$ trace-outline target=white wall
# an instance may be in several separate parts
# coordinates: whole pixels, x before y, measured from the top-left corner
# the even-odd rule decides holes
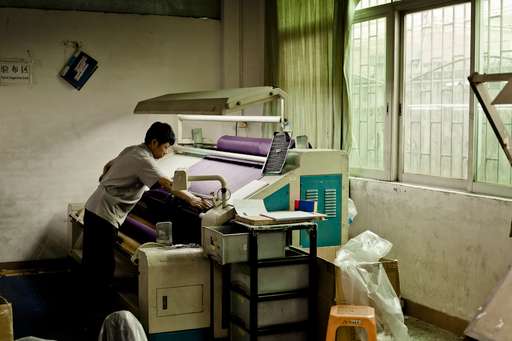
[[[264,85],[264,60],[265,0],[253,0],[249,1],[237,0],[223,0],[222,15],[222,48],[223,88],[230,88],[260,86]],[[261,136],[261,123],[248,123],[246,128],[239,128],[237,132],[238,136]],[[264,106],[256,106],[244,111],[243,115],[262,115]],[[235,134],[234,124],[231,124],[231,133]],[[223,129],[230,128],[228,123]],[[220,131],[212,131],[214,135]]]
[[[84,202],[97,184],[97,178],[103,165],[127,145],[142,142],[147,127],[155,120],[164,120],[163,116],[132,115],[136,101],[172,92],[216,89],[222,86],[221,21],[171,17],[15,9],[0,9],[0,58],[28,58],[27,50],[33,58],[33,84],[29,86],[0,86],[0,246],[0,262],[53,258],[66,255],[66,206],[68,202]],[[99,61],[99,68],[81,91],[76,91],[56,76],[74,49],[63,44],[64,40],[81,41],[84,50]]]
[[[478,307],[484,303],[487,296],[499,281],[503,278],[512,262],[512,240],[509,236],[512,222],[512,200],[481,196],[409,185],[353,178],[350,182],[350,194],[358,209],[358,214],[350,230],[351,237],[369,229],[392,242],[393,247],[389,256],[399,259],[399,269],[402,295],[407,299],[453,316],[468,320],[472,319]]]

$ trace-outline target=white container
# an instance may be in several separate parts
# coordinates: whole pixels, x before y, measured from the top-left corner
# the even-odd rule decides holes
[[[203,227],[203,237],[202,244],[205,252],[218,262],[223,265],[230,263],[248,262],[248,242],[249,238],[247,229],[238,225],[224,225],[222,226],[211,226]],[[258,259],[262,259],[281,258],[285,256],[286,236],[285,231],[279,230],[273,232],[263,232],[257,234],[258,250]]]
[[[286,341],[290,340],[297,341],[307,341],[307,333],[304,331],[291,331],[291,332],[275,334],[258,336],[257,339],[259,341]],[[230,341],[250,341],[250,336],[247,331],[242,328],[234,323],[231,323],[230,327],[231,331],[231,336]]]
[[[280,299],[269,301],[258,302],[258,328],[270,326],[278,324],[301,322],[308,320],[308,301],[307,297],[297,297],[299,298]],[[240,319],[246,327],[249,327],[250,317],[250,303],[249,299],[234,291],[231,291],[231,313]]]
[[[304,263],[300,264],[296,264],[267,267],[262,267],[258,268],[258,294],[275,293],[304,289],[308,288],[309,284],[309,268],[308,263]],[[246,263],[237,263],[231,265],[231,284],[238,286],[248,293],[250,292],[250,266]]]
[[[156,242],[161,244],[168,245],[172,245],[172,222],[168,221],[169,222],[160,222],[156,223]]]
[[[146,331],[151,334],[208,328],[210,324],[210,261],[204,256],[202,248],[186,248],[172,249],[161,247],[149,247],[139,249],[138,303],[140,320]]]

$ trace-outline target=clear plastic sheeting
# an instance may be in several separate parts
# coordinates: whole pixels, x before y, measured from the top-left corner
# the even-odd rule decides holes
[[[387,254],[392,247],[392,243],[382,238],[370,231],[366,231],[351,239],[338,251],[334,262],[341,270],[341,280],[344,297],[347,304],[371,306],[375,308],[377,324],[379,331],[379,341],[385,340],[404,341],[410,340],[399,300],[392,286],[382,265],[378,261]],[[366,340],[366,334],[358,330],[358,337],[362,340]]]
[[[147,341],[147,337],[141,324],[133,314],[126,310],[122,310],[110,314],[105,319],[102,325],[98,339],[98,341]]]
[[[351,225],[354,219],[357,215],[358,214],[357,209],[354,202],[350,197],[348,200],[348,223]]]

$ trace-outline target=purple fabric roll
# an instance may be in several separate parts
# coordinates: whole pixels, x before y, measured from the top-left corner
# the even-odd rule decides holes
[[[217,144],[217,151],[223,151],[230,152],[247,154],[261,156],[266,156],[271,146],[272,140],[265,138],[242,137],[225,135],[218,139]]]
[[[204,159],[188,168],[188,175],[205,175],[214,174],[223,176],[227,182],[227,187],[232,193],[252,181],[262,177],[261,168],[259,168],[215,160]],[[189,189],[190,191],[207,195],[213,193],[215,194],[220,188],[220,183],[217,181],[198,181],[193,183],[192,181]]]
[[[142,244],[148,242],[154,242],[156,239],[156,230],[151,227],[144,224],[128,216],[125,221],[120,227],[120,231]]]

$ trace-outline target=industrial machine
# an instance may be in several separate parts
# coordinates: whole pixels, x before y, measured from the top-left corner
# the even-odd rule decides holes
[[[178,114],[177,144],[174,148],[175,154],[158,162],[169,176],[179,169],[185,168],[190,183],[189,190],[199,195],[211,198],[218,204],[206,212],[172,212],[184,219],[173,224],[173,234],[179,230],[188,230],[190,238],[178,242],[201,242],[203,248],[208,247],[209,241],[201,239],[201,228],[224,225],[236,215],[231,204],[236,199],[263,199],[268,211],[286,210],[293,209],[295,199],[316,200],[318,212],[326,214],[326,219],[318,223],[318,246],[337,246],[348,239],[347,209],[348,205],[348,157],[346,153],[338,150],[304,149],[291,148],[284,156],[283,163],[277,171],[267,162],[283,149],[279,146],[272,149],[272,140],[258,137],[223,136],[217,137],[183,137],[186,132],[185,125],[194,122],[208,133],[213,122],[220,122],[236,124],[279,124],[279,130],[287,130],[283,107],[286,94],[280,89],[269,87],[257,87],[229,90],[165,95],[137,103],[135,113],[151,113]],[[200,248],[171,249],[167,247],[138,248],[138,297],[139,318],[153,340],[174,340],[187,335],[192,339],[200,340],[206,328],[213,328],[215,337],[226,336],[226,331],[221,324],[221,293],[222,277],[219,265],[209,261]],[[147,220],[129,216],[126,224],[136,225],[145,230],[143,241],[120,230],[120,247],[133,254],[141,243],[151,240],[152,223]],[[279,116],[245,115],[247,108],[278,100]],[[79,233],[75,228],[70,235],[73,254],[79,255]],[[309,239],[297,232],[293,236],[293,244],[307,248]],[[168,200],[160,191],[153,190],[153,198],[144,205],[151,206],[151,202],[162,203]],[[205,181],[204,176],[216,175],[226,181],[223,186],[220,181]],[[214,310],[210,309],[212,298]],[[221,204],[222,197],[227,204]],[[215,285],[210,289],[212,279]]]

